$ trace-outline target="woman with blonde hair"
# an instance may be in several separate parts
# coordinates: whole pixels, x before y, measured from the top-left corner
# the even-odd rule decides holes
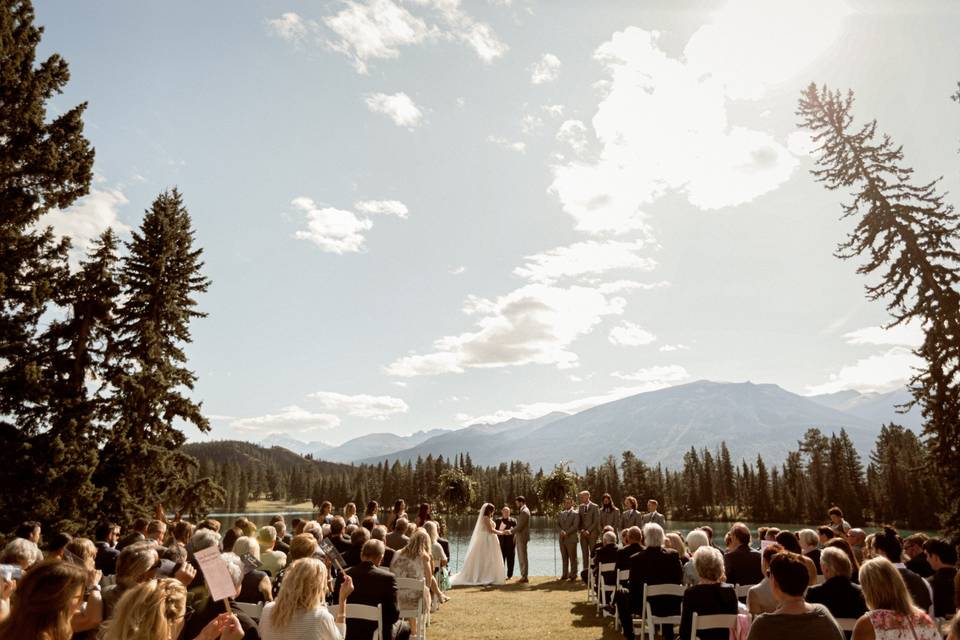
[[[360,523],[357,514],[357,505],[353,502],[349,502],[344,505],[343,514],[344,520],[346,525],[359,525]]]
[[[324,563],[314,558],[304,558],[297,560],[287,567],[282,588],[276,600],[266,605],[262,612],[259,629],[262,640],[342,640],[346,634],[345,619],[346,599],[354,589],[350,575],[345,575],[340,590],[339,612],[335,620],[325,605],[328,573]]]
[[[169,578],[144,582],[127,590],[117,605],[113,617],[105,625],[99,640],[174,640],[179,637],[188,615],[186,587],[179,581]],[[194,640],[240,640],[244,635],[237,618],[233,614],[225,613],[212,620]]]
[[[927,614],[914,605],[905,583],[896,567],[885,557],[876,557],[864,562],[860,569],[860,584],[869,611],[858,619],[851,640],[939,640],[941,637],[936,626]]]
[[[423,596],[426,609],[432,611],[437,610],[432,606],[430,593],[434,591],[436,582],[433,578],[433,564],[431,556],[431,550],[430,536],[422,529],[418,529],[410,538],[405,547],[400,550],[395,554],[390,567],[391,572],[398,578],[423,579],[425,584]],[[399,609],[416,609],[418,599],[409,592],[400,591],[398,595]],[[411,635],[416,635],[416,620],[411,619]]]
[[[95,561],[97,550],[93,542],[86,538],[73,538],[67,543],[64,553],[64,560],[80,567],[86,571],[88,577],[85,592],[84,602],[80,610],[71,620],[71,625],[75,633],[75,640],[91,639],[96,637],[96,631],[103,619],[104,610],[99,583],[102,577],[102,572],[95,569]]]
[[[691,556],[701,547],[710,546],[708,536],[703,530],[697,529],[691,531],[687,534],[686,543]],[[695,562],[686,562],[683,567],[683,586],[688,587],[699,584],[700,576],[698,575]]]
[[[117,557],[116,566],[116,583],[103,590],[103,619],[110,619],[113,610],[126,590],[131,588],[142,582],[155,578],[157,570],[161,565],[157,549],[152,543],[140,542],[126,546]]]
[[[34,565],[21,579],[11,597],[11,608],[9,617],[0,625],[0,640],[70,640],[72,635],[71,620],[81,605],[88,576],[84,570],[74,564],[51,560]]]
[[[425,523],[423,528],[430,538],[431,549],[431,557],[433,564],[433,578],[432,591],[439,599],[442,604],[450,599],[442,592],[441,583],[444,574],[443,569],[448,565],[448,559],[442,547],[439,543],[439,529],[436,521],[430,520]],[[449,586],[449,578],[446,581]]]

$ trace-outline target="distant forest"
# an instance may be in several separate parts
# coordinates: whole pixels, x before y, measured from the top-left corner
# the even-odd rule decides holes
[[[200,461],[200,476],[209,476],[225,489],[225,501],[214,506],[217,511],[244,512],[250,500],[312,501],[315,506],[328,499],[338,508],[351,501],[361,510],[371,498],[387,508],[399,497],[411,504],[429,501],[437,511],[454,511],[448,485],[450,477],[466,478],[470,487],[460,509],[476,509],[483,503],[508,504],[521,493],[535,512],[551,513],[557,510],[547,482],[559,472],[570,478],[569,491],[588,489],[597,503],[603,493],[610,493],[619,508],[627,495],[634,495],[643,506],[647,498],[656,498],[671,519],[705,521],[747,519],[757,522],[821,523],[829,506],[840,505],[851,524],[892,523],[904,528],[937,528],[942,499],[937,479],[931,475],[927,451],[911,430],[892,424],[883,427],[865,464],[844,431],[827,436],[818,429],[809,429],[779,466],[759,458],[735,463],[725,443],[714,451],[692,447],[685,455],[682,468],[673,470],[647,464],[628,450],[578,474],[563,467],[553,470],[533,469],[521,460],[488,467],[473,465],[468,452],[449,459],[429,455],[414,462],[347,465],[314,460],[278,447],[267,449],[248,443],[229,441],[189,444],[183,450]]]

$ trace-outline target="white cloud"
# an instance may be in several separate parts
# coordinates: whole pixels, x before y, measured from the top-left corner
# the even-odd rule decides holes
[[[850,365],[844,365],[835,373],[830,374],[827,382],[817,385],[808,385],[807,390],[811,395],[837,392],[843,390],[852,389],[863,392],[884,392],[904,386],[912,376],[914,368],[922,367],[924,363],[922,359],[913,354],[911,349],[901,346],[895,346],[882,353],[873,355],[858,360]]]
[[[657,388],[668,386],[672,383],[679,382],[689,378],[689,374],[684,367],[677,365],[669,365],[665,366],[654,366],[640,369],[632,373],[625,373],[615,372],[610,375],[620,379],[657,385]]]
[[[77,267],[97,238],[110,227],[120,234],[130,233],[130,227],[119,220],[118,209],[129,202],[121,191],[110,189],[94,189],[87,195],[77,200],[73,205],[63,210],[52,210],[41,216],[37,223],[38,228],[51,227],[56,236],[70,238],[72,246],[69,256],[71,267]]]
[[[564,210],[575,219],[577,229],[594,233],[620,233],[645,227],[646,207],[670,192],[683,194],[693,206],[707,211],[745,203],[774,190],[789,179],[799,161],[772,133],[730,123],[727,104],[732,100],[763,98],[769,87],[790,79],[805,68],[837,36],[845,10],[831,0],[788,7],[775,3],[735,0],[718,12],[715,22],[701,27],[688,41],[682,56],[670,57],[660,45],[660,33],[632,27],[616,33],[594,53],[611,78],[591,124],[600,146],[596,161],[573,160],[554,165],[551,189],[558,197]]]
[[[398,126],[410,128],[415,128],[420,124],[423,113],[406,93],[400,92],[393,94],[377,93],[369,95],[364,99],[369,111],[386,115]]]
[[[565,278],[573,278],[589,275],[598,275],[614,270],[632,269],[650,271],[657,265],[653,259],[641,256],[636,253],[644,247],[644,241],[637,240],[632,242],[606,241],[586,241],[555,248],[545,252],[526,257],[524,264],[514,270],[514,274],[535,282],[552,283]]]
[[[846,333],[844,337],[848,344],[861,345],[894,345],[914,347],[918,347],[922,345],[925,335],[922,325],[917,320],[888,328],[876,326],[866,327]]]
[[[375,214],[392,215],[404,219],[408,217],[408,208],[402,202],[395,200],[369,200],[367,201],[359,201],[354,203],[354,208],[358,211],[367,214]]]
[[[300,43],[305,39],[312,26],[300,16],[293,12],[288,12],[282,14],[279,18],[267,20],[267,25],[270,32],[287,41],[295,43]]]
[[[454,268],[450,269],[449,273],[452,275],[461,275],[466,272],[466,267],[462,265],[461,265]]]
[[[543,119],[538,116],[533,114],[526,114],[523,116],[521,130],[526,135],[530,135],[538,132],[544,125]]]
[[[335,14],[324,17],[323,22],[336,37],[327,41],[328,46],[352,59],[358,73],[367,73],[370,61],[381,59],[393,59],[399,57],[401,48],[439,40],[462,42],[471,48],[483,62],[488,63],[505,54],[508,48],[498,37],[489,25],[475,20],[460,8],[460,0],[409,0],[407,4],[420,10],[421,15],[415,15],[398,0],[348,0],[345,7]]]
[[[348,395],[332,392],[316,392],[308,395],[309,399],[317,400],[323,409],[337,413],[351,416],[376,420],[385,420],[394,415],[407,413],[409,408],[406,402],[401,399],[389,396],[374,396],[366,394]]]
[[[557,131],[556,138],[559,142],[568,144],[577,155],[581,154],[588,148],[587,130],[586,126],[582,121],[571,119],[563,122]]]
[[[553,104],[551,105],[544,105],[541,107],[544,112],[553,117],[558,118],[562,116],[564,112],[565,108],[563,105],[557,104]]]
[[[622,346],[641,346],[649,344],[656,340],[656,336],[635,323],[627,321],[624,321],[621,325],[614,327],[609,333],[608,338],[611,344]]]
[[[230,426],[236,430],[250,432],[302,432],[331,429],[340,425],[340,420],[337,416],[329,414],[313,413],[297,406],[293,405],[281,409],[278,413],[237,419],[232,421]]]
[[[295,238],[312,242],[327,252],[339,254],[358,252],[364,249],[365,233],[373,228],[373,221],[352,211],[320,206],[308,197],[300,196],[291,202],[292,206],[306,216],[307,228],[294,233]],[[365,214],[385,214],[405,218],[407,209],[400,201],[361,201],[356,204],[358,210]]]
[[[525,142],[519,141],[511,141],[501,136],[489,135],[487,140],[501,147],[521,153],[525,153],[526,149],[526,145]]]
[[[681,343],[676,344],[666,344],[659,347],[658,351],[663,352],[672,352],[682,350],[689,350],[691,347]]]
[[[559,76],[561,62],[558,57],[549,53],[545,53],[531,68],[531,82],[534,84],[542,84],[555,81]]]
[[[535,363],[567,368],[578,366],[579,358],[568,349],[576,339],[591,332],[607,315],[621,315],[626,302],[622,298],[605,295],[595,288],[576,286],[565,288],[537,283],[531,283],[493,300],[470,296],[464,303],[464,313],[478,318],[474,331],[440,338],[434,342],[434,352],[422,355],[414,354],[400,358],[384,369],[390,375],[404,377],[450,373],[460,373],[469,368],[488,368],[514,366]]]

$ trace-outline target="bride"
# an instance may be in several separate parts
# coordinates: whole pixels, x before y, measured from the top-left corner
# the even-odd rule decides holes
[[[485,503],[482,507],[470,541],[462,569],[460,572],[451,577],[451,586],[504,584],[506,580],[506,574],[498,536],[511,534],[499,531],[495,528],[492,518],[494,507],[491,503]]]

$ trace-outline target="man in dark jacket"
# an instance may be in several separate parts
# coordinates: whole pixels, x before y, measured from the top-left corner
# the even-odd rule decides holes
[[[632,614],[642,612],[643,585],[675,584],[680,585],[682,581],[682,565],[678,552],[663,547],[664,531],[658,524],[648,523],[643,530],[643,538],[648,546],[630,557],[630,594],[618,594],[616,600],[623,632],[627,640],[634,640]],[[682,599],[674,596],[658,596],[648,599],[652,614],[656,616],[668,616],[679,615]],[[661,629],[664,640],[673,640],[673,625],[663,625]]]
[[[932,586],[935,617],[942,618],[952,617],[956,611],[955,588],[957,553],[955,547],[942,538],[931,538],[924,543],[924,550],[930,565],[933,570],[933,574],[928,580]]]
[[[96,540],[95,545],[97,551],[95,559],[95,569],[100,570],[104,576],[116,574],[116,560],[120,553],[115,547],[119,537],[120,531],[120,527],[113,523],[104,523],[97,526],[95,533]]]
[[[398,591],[395,575],[380,567],[384,552],[384,543],[376,539],[365,542],[361,552],[361,563],[346,572],[352,579],[354,588],[347,599],[347,604],[381,605],[383,628],[383,640],[402,640],[409,637],[409,628],[403,623],[399,622],[399,612],[397,595]],[[346,635],[352,640],[369,640],[373,637],[376,627],[375,623],[347,618],[346,624],[347,630]]]
[[[618,571],[623,570],[629,570],[630,566],[629,561],[631,557],[643,548],[640,542],[642,538],[642,533],[639,527],[635,526],[628,528],[623,537],[624,546],[617,551],[616,562]]]
[[[882,530],[874,535],[874,548],[878,554],[888,559],[898,570],[906,585],[915,605],[925,612],[929,612],[932,605],[932,590],[927,582],[917,574],[907,568],[901,559],[903,550],[896,529],[885,525]]]
[[[820,558],[821,566],[825,580],[822,584],[809,587],[805,597],[807,602],[813,604],[821,604],[827,607],[835,618],[848,618],[857,619],[867,611],[865,600],[859,585],[853,584],[850,579],[852,568],[849,558],[840,548],[828,547],[822,550]]]
[[[745,524],[737,522],[731,527],[730,534],[736,547],[724,555],[725,574],[727,583],[738,585],[752,585],[760,583],[764,577],[762,571],[762,558],[760,552],[750,549],[751,535],[749,528]]]

